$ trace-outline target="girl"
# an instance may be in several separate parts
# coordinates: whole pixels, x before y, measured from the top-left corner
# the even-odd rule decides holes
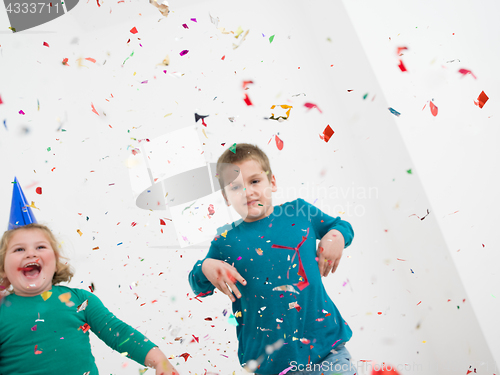
[[[156,369],[156,375],[179,375],[158,347],[143,335],[115,317],[94,294],[85,290],[56,285],[61,282],[70,281],[73,275],[69,265],[62,262],[57,242],[51,231],[46,226],[38,224],[29,224],[5,232],[0,242],[0,293],[6,296],[0,300],[0,375],[13,374],[22,374],[59,373],[83,375],[94,375],[99,373],[91,352],[88,329],[90,329],[109,346],[139,363]],[[6,294],[11,285],[13,292]]]

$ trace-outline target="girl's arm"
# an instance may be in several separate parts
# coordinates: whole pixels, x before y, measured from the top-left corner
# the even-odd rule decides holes
[[[145,366],[155,368],[156,372],[156,375],[180,375],[177,371],[169,361],[162,351],[157,347],[153,347],[148,353],[145,360]]]

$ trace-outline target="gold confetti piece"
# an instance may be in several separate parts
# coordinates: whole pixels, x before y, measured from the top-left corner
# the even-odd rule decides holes
[[[256,249],[256,252],[259,253],[257,254],[261,256],[263,254],[263,250],[261,248],[257,248],[259,249]]]
[[[227,230],[224,232],[220,234],[225,238],[226,238],[228,230]]]
[[[96,247],[91,250],[98,250],[99,248],[100,247]]]
[[[236,318],[241,317],[242,317],[242,315],[241,311],[237,311],[235,315]]]
[[[165,115],[164,118],[172,115],[172,113],[169,113]]]
[[[236,31],[235,34],[235,38],[237,38],[242,34],[244,30],[240,27],[242,26],[239,26]]]
[[[208,139],[208,136],[206,134],[204,129],[202,129],[202,131],[206,138]]]
[[[48,291],[46,291],[41,294],[41,295],[44,300],[45,301],[49,299],[52,294],[52,292]]]
[[[167,17],[169,13],[169,7],[165,4],[158,4],[156,0],[150,0],[149,2],[159,10],[161,14],[165,17]]]
[[[84,234],[79,230],[81,229],[77,229],[77,233],[81,236]]]
[[[128,354],[128,352],[119,353],[122,355],[120,356],[126,357]]]
[[[36,207],[34,201],[33,202],[32,200],[31,205],[27,205],[26,207],[30,207],[36,209],[40,210],[39,209],[39,208]]]

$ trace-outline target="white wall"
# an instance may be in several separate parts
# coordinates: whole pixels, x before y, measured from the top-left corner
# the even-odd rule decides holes
[[[139,147],[138,139],[153,138],[196,124],[207,161],[214,161],[232,142],[257,142],[269,154],[280,190],[275,196],[275,204],[301,196],[331,214],[351,221],[356,233],[355,242],[345,252],[338,272],[324,280],[329,292],[355,333],[348,347],[355,361],[370,360],[408,367],[400,373],[453,374],[473,366],[481,374],[493,374],[494,354],[499,355],[498,328],[493,314],[498,310],[493,229],[494,215],[473,204],[492,196],[493,173],[473,167],[471,159],[493,167],[493,162],[472,152],[464,156],[453,150],[450,133],[456,142],[467,139],[472,150],[479,145],[493,156],[495,78],[492,66],[472,60],[465,66],[478,76],[478,82],[446,73],[416,48],[422,36],[408,31],[403,44],[410,48],[404,60],[410,70],[405,76],[397,69],[394,44],[384,44],[376,37],[384,31],[395,40],[400,25],[390,23],[401,18],[407,8],[393,8],[387,2],[376,9],[367,2],[345,2],[350,18],[340,2],[288,2],[170,1],[172,13],[164,19],[152,5],[136,2],[106,4],[80,3],[71,13],[29,33],[0,36],[1,120],[7,119],[8,132],[0,126],[1,206],[6,228],[13,175],[17,175],[29,200],[35,200],[37,220],[48,224],[60,236],[77,272],[71,285],[85,287],[94,282],[98,296],[121,318],[149,335],[184,373],[244,373],[237,364],[235,331],[222,312],[231,306],[220,294],[198,303],[187,286],[187,275],[194,262],[206,253],[206,244],[180,249],[172,222],[160,227],[159,220],[170,213],[137,209],[129,176],[131,149]],[[102,373],[137,374],[137,365],[111,352],[95,338],[94,353]],[[227,30],[251,30],[239,48],[233,50],[234,36],[220,33],[210,21],[209,12]],[[288,122],[266,121],[272,104],[294,105]],[[469,161],[475,181],[461,180],[457,172],[465,166],[455,160]],[[491,98],[481,111],[471,103],[483,89]],[[433,97],[440,112],[434,119],[422,106]],[[328,144],[318,138],[328,123],[336,132]],[[253,80],[247,92],[255,106],[245,106],[242,81]],[[467,200],[465,194],[483,180],[482,192]],[[206,128],[194,121],[194,112],[208,115]],[[270,139],[275,133],[286,143],[281,152]],[[305,109],[304,102],[316,103],[323,112]],[[446,159],[443,146],[462,158]],[[386,109],[390,106],[403,113],[398,119]],[[94,57],[97,63],[85,61],[79,66],[77,58]],[[168,67],[157,66],[168,54],[171,62]],[[192,357],[186,362],[177,356],[187,351]],[[422,221],[410,214],[424,216],[428,208],[432,213]],[[439,81],[439,98],[430,88]],[[426,46],[434,46],[430,30]],[[382,6],[390,8],[394,16],[389,17]],[[35,193],[37,185],[43,188],[42,196]],[[486,271],[470,271],[481,264]],[[140,32],[134,35],[128,31],[135,26]],[[472,99],[457,95],[464,90]],[[60,63],[67,56],[69,67]],[[100,116],[91,111],[92,102]],[[191,343],[194,334],[200,343]],[[186,48],[189,54],[178,56]]]

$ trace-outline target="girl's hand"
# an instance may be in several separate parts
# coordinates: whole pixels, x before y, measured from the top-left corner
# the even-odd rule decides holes
[[[342,254],[345,244],[343,235],[339,231],[335,230],[331,230],[322,238],[318,245],[317,255],[318,257],[318,263],[320,274],[325,277],[330,273],[334,273],[338,267]]]
[[[237,298],[241,298],[241,294],[235,284],[238,280],[242,285],[246,285],[246,282],[243,278],[237,271],[235,267],[223,261],[209,258],[204,260],[202,267],[202,271],[209,281],[218,289],[229,297],[233,303],[236,301],[233,292]]]
[[[164,353],[157,347],[153,347],[148,353],[145,360],[145,366],[155,368],[156,372],[156,375],[179,375],[178,371],[174,367],[168,360]]]

